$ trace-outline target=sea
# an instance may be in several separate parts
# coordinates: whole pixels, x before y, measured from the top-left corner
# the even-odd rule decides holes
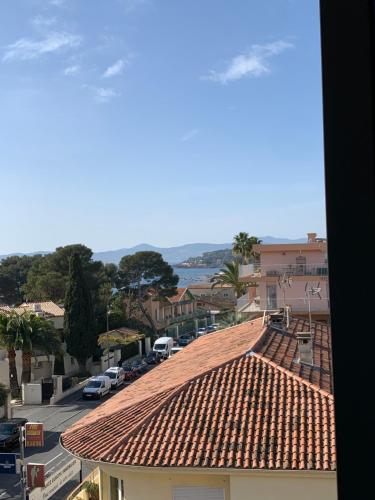
[[[201,282],[209,282],[210,278],[215,274],[220,271],[220,268],[178,268],[173,266],[174,271],[179,277],[178,287],[185,287],[190,284],[195,284]]]

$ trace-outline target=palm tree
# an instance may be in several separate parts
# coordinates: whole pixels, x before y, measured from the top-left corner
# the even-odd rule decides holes
[[[221,269],[219,273],[215,274],[211,280],[213,289],[216,286],[230,285],[234,288],[237,298],[241,297],[245,293],[247,285],[239,280],[239,263],[240,262],[236,261],[225,263],[225,268]]]
[[[254,236],[249,236],[249,234],[245,232],[241,232],[234,236],[232,250],[234,255],[241,255],[243,264],[248,264],[251,257],[256,255],[255,254],[252,247],[256,244],[260,244],[261,240]]]
[[[18,315],[14,312],[8,314],[0,314],[0,346],[7,350],[7,354],[9,366],[9,380],[11,395],[14,398],[18,397],[20,390],[18,382],[17,370],[16,363],[16,337],[15,332],[12,327],[12,323],[13,317]]]
[[[59,352],[61,347],[61,342],[58,334],[54,328],[52,322],[31,313],[26,312],[23,314],[13,316],[11,320],[11,328],[15,333],[15,344],[16,348],[22,350],[22,370],[21,383],[29,383],[31,380],[31,360],[34,353],[37,350],[41,351],[46,354],[55,354]]]

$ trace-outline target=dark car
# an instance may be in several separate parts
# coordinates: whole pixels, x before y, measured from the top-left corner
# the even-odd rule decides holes
[[[212,325],[208,325],[206,329],[207,333],[211,333],[215,331],[216,331],[216,327]]]
[[[122,367],[124,371],[124,380],[126,381],[133,380],[136,376],[136,374],[133,369],[131,365],[127,364],[123,364]]]
[[[192,334],[184,334],[179,337],[178,342],[179,346],[183,347],[187,345],[192,342],[195,338]]]
[[[160,354],[156,352],[152,351],[151,350],[147,356],[146,356],[145,360],[147,364],[156,364],[160,362],[161,358]]]
[[[132,367],[133,371],[138,375],[139,375],[146,372],[147,370],[147,362],[141,359],[133,362]]]
[[[19,443],[20,431],[20,427],[24,425],[28,420],[21,418],[13,418],[13,419],[1,422],[0,423],[0,450],[9,450],[18,445]]]

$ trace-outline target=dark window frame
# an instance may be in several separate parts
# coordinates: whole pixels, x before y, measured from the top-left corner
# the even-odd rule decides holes
[[[373,263],[375,244],[375,176],[374,168],[375,152],[374,106],[375,96],[374,64],[375,60],[374,39],[374,2],[369,0],[320,0],[322,56],[326,199],[328,250],[335,404],[338,500],[362,498],[367,498],[373,489],[373,464],[375,433],[375,414],[371,409],[373,396],[375,337],[370,316],[374,306],[375,267]],[[353,261],[360,264],[354,270],[349,263]]]

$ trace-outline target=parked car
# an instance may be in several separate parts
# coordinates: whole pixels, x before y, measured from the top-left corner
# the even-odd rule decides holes
[[[109,377],[111,380],[111,387],[112,389],[116,389],[123,384],[125,379],[125,375],[124,371],[122,367],[111,367],[105,371],[104,375]]]
[[[206,329],[207,334],[208,333],[211,333],[217,330],[216,329],[213,325],[208,325]]]
[[[133,380],[136,376],[136,374],[133,369],[131,365],[126,363],[123,363],[122,367],[124,372],[124,380],[126,381]]]
[[[205,327],[200,327],[202,328],[198,328],[196,336],[199,337],[204,335],[208,332],[207,331]]]
[[[150,365],[152,364],[156,364],[160,362],[160,358],[161,358],[158,352],[150,351],[148,355],[147,355],[145,359],[146,363]]]
[[[153,351],[158,353],[164,358],[168,358],[170,353],[170,351],[173,346],[173,338],[171,337],[159,337],[155,342],[153,347]]]
[[[183,347],[187,345],[192,342],[195,338],[192,334],[184,334],[180,336],[178,340],[178,345]]]
[[[145,360],[141,359],[133,362],[132,367],[133,371],[138,375],[139,375],[146,372],[147,370],[147,364]]]
[[[210,326],[213,327],[215,331],[216,331],[221,328],[219,324],[215,323],[214,323]]]
[[[183,347],[179,347],[173,346],[175,347],[172,347],[169,357],[170,357],[176,354],[182,350],[183,350]]]
[[[3,450],[10,450],[19,444],[20,431],[20,427],[25,425],[28,420],[23,418],[14,418],[6,421],[0,422],[0,452]]]
[[[107,376],[98,376],[96,377],[92,377],[88,382],[84,388],[82,394],[82,399],[99,399],[110,392],[111,386],[111,379]]]

